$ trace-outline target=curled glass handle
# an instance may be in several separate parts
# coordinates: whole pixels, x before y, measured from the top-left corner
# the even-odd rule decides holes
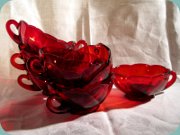
[[[16,68],[22,70],[26,70],[26,68],[25,64],[20,64],[16,63],[16,59],[18,58],[22,59],[21,53],[16,53],[12,55],[10,59],[11,64]]]
[[[70,109],[69,106],[68,107],[66,103],[65,105],[65,101],[63,101],[61,97],[56,95],[52,95],[48,97],[46,104],[47,107],[51,112],[60,114],[69,112]]]
[[[44,73],[44,68],[43,63],[39,57],[32,57],[28,59],[26,63],[27,70],[32,74],[36,76],[38,76]]]
[[[173,71],[170,72],[170,73],[172,76],[171,80],[168,82],[164,89],[165,89],[169,88],[173,83],[174,85],[175,80],[176,82],[177,77],[175,72]]]
[[[75,48],[77,50],[81,48],[86,47],[87,47],[87,45],[86,41],[82,40],[80,40],[76,43]]]
[[[23,74],[19,76],[17,80],[19,85],[25,89],[32,91],[40,91],[41,89],[36,86],[37,85],[31,84],[27,84],[23,82],[24,79],[29,80],[30,80],[29,76],[25,74]]]
[[[6,29],[8,33],[12,40],[13,40],[18,44],[22,43],[21,42],[19,35],[17,35],[12,31],[11,26],[12,25],[14,25],[18,30],[19,24],[19,23],[14,20],[9,20],[6,24]]]

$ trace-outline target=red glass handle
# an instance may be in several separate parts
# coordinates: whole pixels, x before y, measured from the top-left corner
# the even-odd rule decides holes
[[[80,40],[76,43],[75,48],[76,50],[77,48],[77,50],[83,47],[86,47],[87,45],[86,41],[82,40]]]
[[[172,76],[171,80],[168,82],[164,89],[167,89],[169,87],[176,81],[177,77],[175,72],[173,71],[170,72],[170,73]]]
[[[30,73],[37,76],[43,74],[44,70],[43,63],[42,65],[41,61],[39,57],[31,57],[31,58],[27,60],[26,66],[29,72],[32,72]]]
[[[53,95],[49,96],[47,100],[46,105],[49,110],[54,113],[59,113],[60,114],[69,112],[69,110],[70,110],[67,106],[63,105],[63,101],[62,98],[56,95]],[[52,103],[55,102],[59,104],[58,106]]]
[[[9,20],[6,24],[6,29],[10,37],[18,44],[22,43],[21,42],[19,35],[17,35],[14,33],[12,32],[14,31],[12,31],[10,26],[13,25],[18,29],[19,25],[19,23],[14,20]]]
[[[16,53],[12,55],[10,59],[11,64],[16,68],[21,70],[25,70],[26,68],[25,69],[25,64],[20,64],[16,63],[16,59],[18,58],[22,58],[21,53]]]
[[[23,74],[19,76],[17,80],[19,85],[25,89],[32,91],[38,91],[42,90],[40,89],[36,86],[32,84],[31,85],[27,84],[24,83],[23,80],[24,79],[30,80],[28,75],[24,74]]]

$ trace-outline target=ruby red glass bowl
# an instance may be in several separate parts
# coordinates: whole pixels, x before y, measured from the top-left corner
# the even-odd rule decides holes
[[[39,29],[33,26],[28,24],[24,21],[20,21],[19,24],[17,21],[13,20],[8,20],[6,24],[6,29],[9,35],[12,39],[14,41],[19,45],[20,50],[22,49],[24,50],[38,52],[38,49],[47,46],[58,45],[62,45],[60,46],[67,44],[65,41],[61,40],[58,39],[48,34],[43,32]],[[13,26],[13,25],[17,28],[18,32],[18,35],[17,35],[12,31],[11,26]]]
[[[92,45],[87,46],[83,46],[87,48],[86,49],[82,47],[78,50],[74,51],[70,50],[64,54],[62,51],[56,51],[56,49],[48,48],[44,48],[40,49],[39,53],[40,57],[33,57],[29,59],[26,65],[29,73],[33,74],[33,76],[44,77],[48,86],[48,91],[44,91],[49,97],[47,101],[47,106],[52,112],[59,113],[63,113],[68,111],[72,113],[80,113],[80,114],[88,112],[93,111],[98,108],[98,107],[106,97],[110,91],[112,86],[111,75],[112,64],[111,61],[111,54],[109,48],[102,44],[91,46]],[[55,106],[54,102],[58,103],[62,106]],[[40,64],[42,66],[36,66]],[[67,51],[66,49],[63,51]]]
[[[165,89],[169,87],[175,82],[176,78],[176,73],[162,66],[158,65],[139,64],[136,64],[132,65],[121,65],[113,69],[113,75],[114,73],[113,81],[116,87],[123,91],[126,95],[128,97],[133,99],[140,100],[146,98],[152,97]],[[170,76],[172,76],[171,78],[170,80]]]
[[[44,95],[48,96],[47,102],[47,106],[50,111],[57,113],[63,113],[68,112],[82,114],[90,112],[95,111],[107,96],[111,90],[112,84],[111,78],[112,74],[111,72],[112,68],[111,55],[110,49],[104,45],[100,43],[95,45],[88,45],[84,40],[80,40],[76,43],[71,41],[67,42],[58,39],[48,34],[43,32],[39,29],[33,26],[28,24],[24,21],[20,21],[19,23],[14,20],[9,20],[6,25],[6,28],[9,35],[18,45],[20,52],[12,55],[11,60],[11,64],[16,68],[22,70],[26,70],[28,74],[23,74],[18,77],[18,82],[20,86],[28,90],[35,91],[42,90]],[[18,34],[16,35],[11,28],[13,24],[18,31]],[[16,59],[22,59],[25,63],[18,63]],[[33,84],[28,84],[23,80],[30,80]]]

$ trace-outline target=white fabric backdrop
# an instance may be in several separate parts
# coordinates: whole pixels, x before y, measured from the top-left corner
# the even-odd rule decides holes
[[[5,24],[8,19],[23,20],[29,23],[56,37],[66,41],[84,39],[90,44],[94,44],[101,42],[111,47],[114,67],[120,64],[131,64],[141,62],[151,64],[160,64],[174,70],[180,75],[180,14],[178,9],[171,3],[164,0],[73,0],[12,0],[3,7],[0,14],[0,95],[0,120],[4,128],[10,131],[14,135],[49,135],[69,134],[76,135],[80,134],[99,135],[128,135],[132,134],[139,135],[150,135],[154,134],[161,135],[167,135],[175,129],[180,122],[180,93],[179,89],[180,85],[178,82],[167,90],[164,94],[158,96],[150,102],[144,104],[140,104],[123,98],[123,94],[114,88],[100,108],[98,112],[79,117],[79,116],[67,114],[63,115],[58,115],[50,113],[45,107],[45,101],[43,96],[37,92],[28,92],[18,86],[15,79],[23,72],[12,67],[9,61],[10,57],[13,53],[18,52],[18,47],[9,37],[5,29]]]

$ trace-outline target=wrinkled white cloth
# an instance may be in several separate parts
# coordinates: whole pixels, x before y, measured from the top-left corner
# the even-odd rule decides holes
[[[62,40],[69,41],[77,41],[81,39],[85,40],[90,44],[95,44],[101,42],[111,48],[112,53],[113,65],[140,63],[156,64],[160,64],[176,71],[179,76],[180,74],[180,14],[178,8],[171,3],[164,0],[75,0],[12,0],[3,7],[0,14],[0,105],[0,121],[3,127],[13,135],[79,135],[81,134],[86,135],[167,135],[175,130],[180,122],[180,84],[178,81],[171,87],[166,90],[165,93],[156,97],[148,103],[143,104],[125,99],[122,92],[114,88],[108,97],[100,107],[98,112],[93,113],[82,116],[67,114],[54,114],[48,111],[45,105],[46,97],[42,96],[39,92],[34,92],[26,91],[17,84],[16,77],[25,72],[13,68],[9,62],[10,56],[14,53],[18,52],[18,45],[12,41],[6,31],[5,26],[7,20],[14,19],[18,21],[23,20]]]

